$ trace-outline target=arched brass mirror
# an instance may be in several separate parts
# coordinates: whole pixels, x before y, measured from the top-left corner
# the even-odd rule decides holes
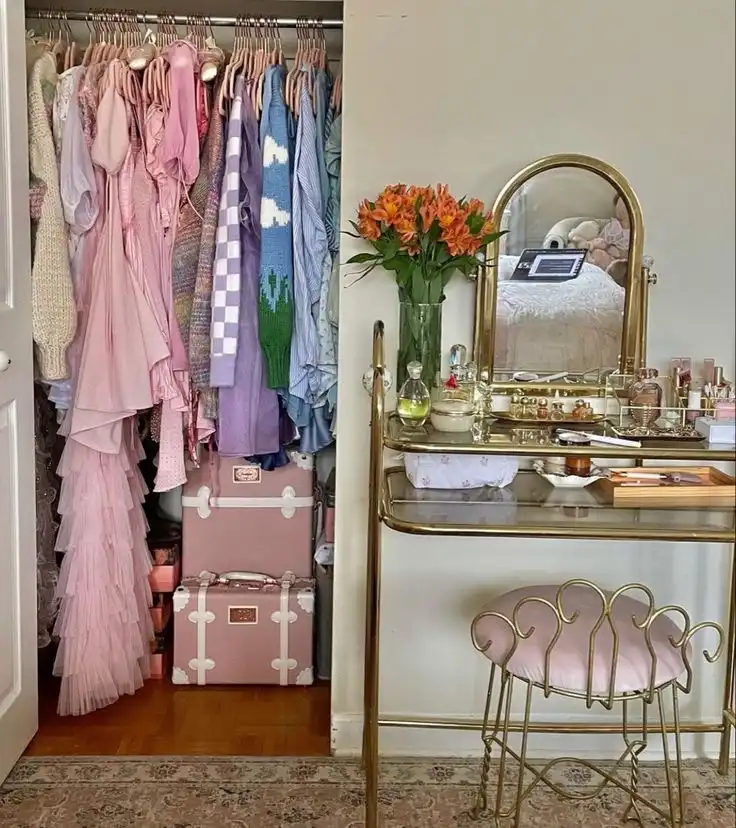
[[[585,155],[563,154],[543,158],[517,173],[501,191],[493,207],[494,230],[507,230],[504,236],[489,247],[477,290],[474,353],[482,377],[501,383],[518,372],[541,375],[564,374],[591,377],[606,371],[630,372],[645,360],[648,273],[642,269],[643,221],[639,200],[623,175],[606,163]]]

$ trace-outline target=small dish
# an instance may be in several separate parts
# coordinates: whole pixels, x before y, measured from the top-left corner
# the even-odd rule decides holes
[[[435,430],[448,433],[463,433],[471,430],[475,419],[474,407],[472,403],[461,399],[443,399],[432,403],[430,411],[430,420]]]
[[[606,475],[602,469],[592,466],[590,475],[585,477],[581,476],[562,474],[556,474],[547,472],[542,461],[535,461],[533,465],[535,471],[555,488],[580,489],[585,488],[597,480],[603,479]]]

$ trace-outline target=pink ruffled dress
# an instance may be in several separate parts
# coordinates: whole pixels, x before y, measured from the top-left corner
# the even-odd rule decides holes
[[[145,296],[125,257],[123,212],[120,201],[120,176],[130,148],[128,112],[116,84],[123,66],[115,60],[108,67],[101,87],[102,95],[96,115],[97,130],[91,147],[93,162],[106,173],[104,215],[90,269],[85,273],[88,303],[74,398],[65,426],[68,437],[59,469],[63,479],[59,510],[63,517],[56,547],[65,551],[59,586],[61,609],[56,629],[61,641],[55,669],[63,677],[58,712],[75,715],[88,713],[140,688],[149,674],[150,643],[153,633],[149,608],[151,597],[148,579],[151,563],[146,543],[147,527],[142,507],[145,488],[137,463],[144,457],[136,430],[136,412],[154,404],[149,377],[153,366],[168,357],[168,349]]]

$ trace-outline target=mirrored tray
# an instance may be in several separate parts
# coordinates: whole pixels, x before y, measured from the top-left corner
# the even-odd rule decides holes
[[[706,438],[694,430],[683,433],[674,433],[674,429],[657,429],[644,431],[643,429],[634,427],[622,427],[611,424],[611,430],[617,436],[626,439],[631,439],[639,441],[643,443],[654,441],[661,443],[689,443],[694,444],[703,442]]]
[[[604,421],[607,417],[603,414],[596,414],[590,419],[583,420],[570,417],[560,420],[529,418],[525,418],[513,416],[506,412],[492,412],[491,416],[503,424],[511,424],[525,426],[538,426],[555,427],[574,426],[577,428],[583,428],[597,425]]]

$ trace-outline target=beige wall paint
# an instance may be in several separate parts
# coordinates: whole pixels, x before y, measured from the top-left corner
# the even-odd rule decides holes
[[[541,155],[568,151],[591,154],[614,164],[627,176],[641,199],[646,223],[646,252],[654,257],[660,280],[653,292],[650,325],[650,362],[663,367],[672,355],[715,356],[734,375],[734,0],[705,0],[697,4],[655,0],[620,0],[615,6],[584,0],[345,0],[342,227],[346,227],[357,202],[396,180],[415,183],[447,182],[456,194],[466,193],[491,201],[511,174]],[[638,578],[654,586],[663,601],[682,601],[697,616],[723,616],[727,551],[719,546],[504,540],[415,539],[385,530],[382,709],[394,713],[480,715],[487,671],[468,641],[469,620],[489,593],[514,585],[586,575],[609,587]],[[371,327],[376,318],[385,320],[390,360],[394,359],[398,310],[395,285],[378,271],[352,288],[346,268],[341,295],[337,534],[333,698],[334,743],[340,753],[358,749],[362,690],[362,651],[369,400],[359,381],[370,360]],[[453,754],[476,751],[477,735],[385,731],[381,746],[388,752]],[[471,340],[472,290],[456,280],[446,303],[445,343]],[[685,717],[718,716],[718,671],[707,668],[699,691],[685,704]],[[545,718],[570,717],[570,707],[553,702]],[[345,236],[342,258],[363,247]]]

